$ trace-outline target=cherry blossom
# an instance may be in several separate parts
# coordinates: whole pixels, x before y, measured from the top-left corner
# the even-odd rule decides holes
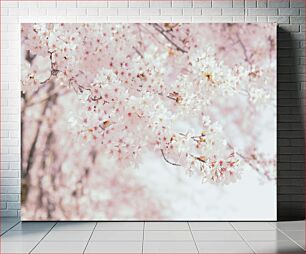
[[[167,203],[156,199],[134,175],[141,170],[147,153],[154,154],[166,165],[177,169],[178,174],[195,175],[201,183],[221,186],[233,184],[241,179],[246,169],[256,172],[261,182],[274,181],[276,176],[276,149],[273,144],[274,138],[270,134],[275,132],[276,98],[276,53],[275,28],[274,24],[60,24],[21,24],[22,59],[21,63],[22,103],[22,133],[23,137],[22,156],[23,179],[22,188],[24,216],[30,219],[76,219],[93,218],[94,212],[83,208],[90,205],[101,211],[99,218],[115,219],[146,218],[160,219],[164,217],[161,211]],[[270,148],[266,149],[263,141],[266,137],[265,130],[271,137]],[[122,209],[130,212],[119,213]],[[145,211],[139,206],[146,207]]]

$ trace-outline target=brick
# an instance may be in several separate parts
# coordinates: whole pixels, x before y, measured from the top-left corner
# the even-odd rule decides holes
[[[57,1],[57,8],[76,8],[77,6],[77,1],[70,1],[72,0],[67,1],[59,0],[61,1]]]
[[[151,23],[157,23],[170,22],[168,21],[172,19],[172,17],[164,16],[150,16],[149,18]]]
[[[19,176],[19,171],[17,170],[2,170],[1,168],[0,175],[1,177],[8,178],[12,177],[13,178],[18,178]]]
[[[15,178],[1,178],[1,186],[6,186],[19,185],[19,181],[20,183],[19,179]]]
[[[150,7],[150,1],[148,0],[130,0],[129,3],[129,7],[134,8],[146,8]]]
[[[17,138],[1,138],[1,145],[4,146],[18,146],[19,144],[19,139]]]
[[[210,22],[212,21],[212,17],[208,16],[195,16],[197,17],[192,17],[193,22]]]
[[[245,1],[243,0],[233,0],[233,7],[236,8],[240,8],[245,7]]]
[[[128,18],[125,16],[110,16],[106,18],[108,19],[107,20],[110,22],[119,22],[117,23],[123,22],[127,22]]]
[[[212,3],[211,0],[194,0],[193,3],[193,7],[195,8],[200,7],[209,8],[207,7],[212,7]]]
[[[180,16],[184,13],[183,12],[182,8],[164,8],[166,9],[161,9],[161,14],[162,16],[166,15],[171,16]]]
[[[99,15],[106,16],[117,16],[118,14],[118,9],[116,8],[99,8]]]
[[[172,22],[177,23],[191,23],[192,21],[192,17],[190,16],[176,16],[172,17]]]
[[[303,0],[290,0],[290,7],[305,7],[305,1]]]
[[[291,139],[290,142],[291,145],[294,146],[300,146],[304,148],[302,149],[306,149],[304,147],[305,144],[303,139]]]
[[[221,8],[202,8],[202,14],[203,16],[210,15],[210,16],[221,15],[222,11],[221,13]]]
[[[236,16],[238,17],[233,17],[233,22],[244,23],[245,21],[245,17],[243,16]]]
[[[279,154],[304,154],[304,152],[305,152],[303,147],[279,147],[278,150]]]
[[[6,16],[10,13],[9,12],[8,10],[10,9],[6,8],[1,8],[1,16]]]
[[[5,202],[1,202],[0,205],[1,205],[0,208],[2,210],[7,208],[7,203]]]
[[[292,170],[289,170],[285,171],[279,171],[277,176],[279,180],[280,179],[284,178],[287,179],[294,178],[292,179],[299,178],[304,178],[305,174],[304,171],[296,171]]]
[[[68,8],[67,11],[67,15],[70,16],[85,16],[86,14],[86,9],[84,8]]]
[[[57,4],[56,1],[39,1],[38,4],[39,9],[40,7],[45,8],[56,8]]]
[[[139,16],[129,16],[128,19],[129,22],[137,23],[148,22],[150,21],[150,18],[149,17]]]
[[[53,9],[48,9],[47,12],[49,16],[65,16],[67,14],[66,9],[61,9],[53,8],[55,9],[51,8]]]
[[[19,199],[19,194],[1,194],[1,196],[0,196],[2,201],[18,201]]]
[[[279,36],[283,36],[281,34],[281,32],[289,33],[287,32],[299,32],[300,30],[300,26],[296,24],[280,24],[278,27],[278,31],[280,32]]]
[[[128,2],[127,0],[123,1],[124,0],[120,1],[108,1],[108,7],[123,8],[128,7]]]
[[[156,8],[144,8],[140,9],[140,15],[149,16],[159,16],[160,14],[160,9]]]
[[[278,179],[278,185],[281,186],[303,186],[304,184],[304,179]]]
[[[268,19],[269,23],[270,22],[282,23],[289,24],[289,17],[285,16],[269,16]]]
[[[1,1],[1,8],[18,8],[18,1]]]
[[[19,162],[18,163],[16,162],[10,162],[9,168],[11,169],[20,170],[21,166]]]
[[[172,0],[172,7],[180,7],[189,8],[187,7],[191,8],[193,4],[192,0]]]
[[[2,210],[1,213],[1,217],[17,217],[17,210]]]
[[[108,7],[107,1],[103,0],[99,0],[101,1],[77,1],[77,7],[86,8],[104,8]]]
[[[250,8],[252,9],[247,9],[247,14],[251,16],[272,16],[277,15],[277,9],[275,8]]]
[[[0,167],[1,165],[1,170],[5,169],[9,169],[9,162],[2,162],[1,160],[0,164],[1,162]]]
[[[220,0],[216,1],[212,1],[212,6],[213,8],[217,7],[218,8],[222,7],[223,8],[232,8],[233,6],[233,1],[231,0]]]
[[[9,11],[9,15],[12,16],[25,16],[29,15],[29,11],[26,7],[26,9],[12,8],[10,8]]]
[[[247,8],[251,8],[256,7],[256,0],[245,0],[245,7]]]
[[[268,17],[264,16],[261,16],[257,17],[257,22],[260,23],[264,23],[268,22]]]
[[[19,185],[18,187],[13,186],[15,187],[9,186],[0,186],[1,192],[1,193],[6,194],[10,193],[11,194],[16,194],[20,193],[20,189]]]
[[[233,21],[233,17],[229,16],[222,16],[218,17],[212,17],[212,21],[215,22],[221,23],[225,22],[228,23],[226,22],[231,22]]]
[[[278,201],[281,202],[285,201],[292,202],[303,202],[304,200],[304,195],[278,195]]]
[[[46,16],[47,14],[47,9],[45,8],[33,8],[29,9],[29,15],[32,16]]]
[[[124,16],[138,16],[140,14],[140,10],[137,8],[119,8],[118,11],[118,15],[121,16],[121,15]]]
[[[150,3],[150,8],[170,8],[172,6],[171,1],[172,0],[151,0]]]
[[[284,15],[282,16],[287,15],[289,16],[294,15],[299,15],[300,12],[298,8],[280,8],[279,11],[279,15]]]
[[[87,8],[86,13],[87,15],[92,16],[97,16],[99,14],[99,10],[96,8]]]
[[[255,17],[245,16],[245,22],[249,22],[249,23],[253,22],[257,22],[257,17],[253,16]]]
[[[10,209],[20,209],[20,202],[8,202],[7,204],[7,208]]]
[[[287,0],[269,0],[268,3],[268,7],[275,7],[277,8],[288,7],[290,6],[290,2]]]
[[[83,23],[89,22],[94,23],[102,22],[106,22],[108,21],[106,16],[79,16],[81,17],[76,17],[76,22]]]
[[[200,16],[202,13],[202,9],[200,8],[184,8],[183,11],[183,15],[186,16]]]
[[[264,8],[268,6],[267,0],[258,0],[257,3],[257,7],[260,8]]]
[[[290,23],[295,24],[295,23],[299,23],[304,24],[305,20],[305,17],[299,16],[291,16],[290,19]]]
[[[222,15],[229,16],[229,15],[238,16],[242,16],[246,13],[245,12],[244,8],[236,8],[230,9],[232,8],[225,8],[223,9],[222,10]]]

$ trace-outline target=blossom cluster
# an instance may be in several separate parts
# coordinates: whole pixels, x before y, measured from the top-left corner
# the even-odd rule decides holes
[[[51,175],[45,181],[55,189],[57,185],[54,174],[80,168],[89,175],[91,171],[104,176],[102,167],[98,162],[107,159],[118,174],[124,169],[126,179],[132,170],[140,170],[147,153],[154,153],[166,165],[199,177],[202,182],[217,185],[228,185],[242,178],[244,169],[249,167],[266,179],[275,179],[275,153],[258,152],[262,149],[258,141],[263,137],[260,129],[275,113],[275,44],[272,25],[187,24],[60,24],[23,24],[21,32],[22,52],[22,84],[24,140],[33,140],[23,147],[23,165],[26,185],[34,184],[32,178],[38,175],[43,178],[39,169],[50,163]],[[112,173],[114,184],[128,189],[137,184],[118,182]],[[57,151],[58,146],[67,149],[65,156]],[[99,186],[95,179],[87,178],[92,185]],[[85,183],[75,178],[75,182],[82,187]],[[76,189],[73,195],[81,195],[81,189]],[[39,193],[43,193],[47,187],[41,186]],[[269,122],[270,130],[274,131],[274,125]],[[268,174],[263,168],[270,168]],[[141,190],[141,195],[149,195]],[[262,109],[267,108],[266,116]],[[46,156],[50,161],[43,162]],[[90,192],[94,201],[96,196]],[[254,41],[249,40],[257,35]],[[255,153],[256,161],[252,159]]]

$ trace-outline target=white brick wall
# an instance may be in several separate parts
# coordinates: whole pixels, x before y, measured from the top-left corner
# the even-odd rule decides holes
[[[1,1],[1,14],[2,18],[1,31],[1,187],[1,216],[19,216],[20,202],[20,108],[19,61],[19,22],[54,22],[58,21],[65,22],[239,22],[278,22],[283,31],[289,31],[293,43],[288,43],[289,35],[279,42],[279,47],[294,47],[297,57],[294,61],[298,73],[296,82],[300,82],[300,86],[304,87],[304,67],[305,53],[304,32],[305,10],[304,0],[183,0],[167,0],[93,1]],[[286,59],[290,60],[290,56],[285,56],[278,60],[286,66]]]

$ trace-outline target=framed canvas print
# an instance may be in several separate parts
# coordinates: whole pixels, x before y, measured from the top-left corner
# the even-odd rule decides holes
[[[133,23],[129,24],[69,23],[21,23],[21,70],[22,174],[22,220],[168,220],[276,220],[276,24],[241,24],[229,23],[215,24]]]

